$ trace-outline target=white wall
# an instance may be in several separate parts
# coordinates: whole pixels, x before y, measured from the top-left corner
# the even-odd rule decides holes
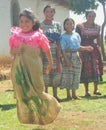
[[[10,24],[11,26],[10,19],[10,8],[9,4],[10,6],[10,1],[6,0],[2,0],[2,2],[0,2],[0,53],[3,54],[7,54],[9,52],[8,39],[10,32]]]
[[[10,34],[11,34],[10,29],[12,25],[11,18],[11,11],[10,6],[11,8],[11,1],[13,0],[2,0],[2,2],[0,2],[0,28],[1,26],[0,33],[0,56],[3,55],[9,55],[9,46],[8,41]],[[60,21],[61,24],[63,24],[64,19],[69,16],[69,12],[68,9],[64,8],[60,6],[54,5],[56,4],[51,4],[50,2],[43,0],[17,0],[19,4],[20,8],[20,12],[21,11],[25,8],[29,8],[29,7],[34,11],[37,18],[41,21],[43,21],[44,18],[43,9],[47,4],[50,4],[54,6],[56,10],[55,19],[56,21]]]
[[[63,24],[64,19],[69,16],[69,10],[68,9],[61,6],[55,4],[49,1],[41,0],[29,0],[31,1],[27,0],[19,0],[20,6],[22,11],[25,7],[26,8],[30,7],[35,13],[35,16],[41,21],[45,20],[44,19],[44,16],[43,11],[44,7],[49,4],[53,6],[54,7],[56,11],[55,18],[56,21],[60,21],[61,24]]]

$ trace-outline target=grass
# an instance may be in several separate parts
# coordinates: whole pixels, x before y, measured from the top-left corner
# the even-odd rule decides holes
[[[80,84],[80,86],[78,90],[77,91],[77,95],[83,98],[80,100],[74,100],[61,102],[62,108],[56,120],[51,124],[43,126],[37,125],[28,125],[20,124],[17,117],[16,101],[13,97],[14,95],[13,91],[7,91],[0,93],[0,130],[91,130],[89,129],[96,130],[100,130],[102,127],[102,130],[106,130],[106,122],[105,124],[106,118],[106,84],[99,84],[99,89],[102,94],[101,96],[97,96],[93,95],[93,84],[91,82],[90,87],[90,92],[92,95],[90,98],[85,98],[84,95],[84,89],[83,84]],[[63,99],[66,97],[66,92],[67,91],[58,89],[58,96]],[[52,90],[53,89],[49,88],[49,93],[52,94]],[[106,75],[104,75],[104,81],[106,81]]]

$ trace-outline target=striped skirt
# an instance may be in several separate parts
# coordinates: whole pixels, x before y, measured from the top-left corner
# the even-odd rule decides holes
[[[69,60],[71,64],[71,65],[70,69],[69,67],[66,67],[66,65],[63,59],[62,70],[62,75],[61,84],[60,88],[63,88],[75,90],[78,89],[78,88],[80,81],[81,65],[81,61],[79,55],[79,53],[77,52],[74,52],[70,53],[66,53]]]

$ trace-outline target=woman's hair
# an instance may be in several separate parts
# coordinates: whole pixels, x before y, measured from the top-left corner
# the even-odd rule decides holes
[[[30,9],[25,9],[20,13],[19,18],[22,16],[24,16],[33,21],[34,23],[35,21],[35,25],[33,26],[33,30],[35,30],[39,29],[40,25],[40,23],[37,19],[36,21],[36,18],[32,10]]]
[[[49,8],[53,9],[53,10],[55,14],[55,8],[54,8],[50,5],[46,5],[43,10],[44,14],[47,8]]]
[[[71,18],[66,18],[63,23],[63,27],[65,31],[66,30],[65,27],[66,22],[68,21],[72,21],[75,26],[75,21]],[[73,29],[74,29],[74,28],[73,27]]]
[[[95,17],[96,17],[96,15],[95,11],[91,10],[89,10],[85,12],[85,16],[87,19],[88,14],[93,12]]]

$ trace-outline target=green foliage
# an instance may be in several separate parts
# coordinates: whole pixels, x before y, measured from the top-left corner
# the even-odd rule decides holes
[[[97,0],[101,3],[104,4],[106,1],[106,0]]]
[[[92,9],[97,9],[98,5],[98,3],[96,3],[96,0],[70,0],[70,10],[71,10],[75,13],[79,14],[83,13],[87,10]]]

